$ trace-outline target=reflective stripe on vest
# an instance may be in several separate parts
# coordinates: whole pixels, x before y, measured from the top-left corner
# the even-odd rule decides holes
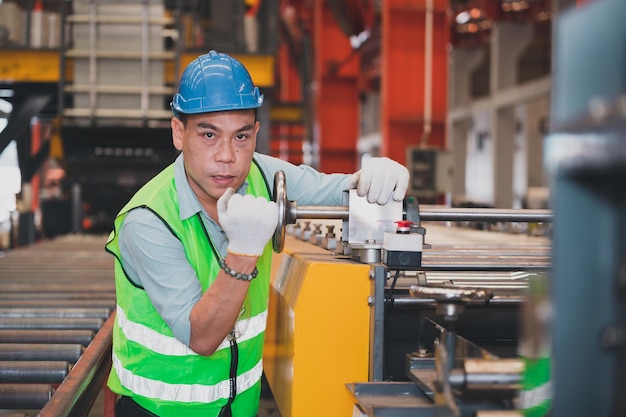
[[[113,367],[125,387],[131,390],[136,394],[150,398],[158,398],[167,401],[209,403],[222,399],[229,398],[230,392],[230,381],[226,380],[210,386],[197,384],[171,384],[135,375],[124,368],[115,354],[113,353],[112,360]],[[260,380],[262,372],[262,359],[253,368],[237,377],[237,382],[238,392],[243,392],[251,387]]]
[[[170,356],[180,356],[197,355],[194,351],[174,337],[161,334],[146,326],[129,320],[122,308],[118,304],[116,316],[118,324],[127,339],[136,342],[157,353]],[[254,338],[263,332],[265,328],[267,319],[267,309],[265,311],[251,318],[239,320],[236,324],[235,329],[238,343]],[[229,348],[230,344],[227,337],[219,346],[217,350]],[[120,376],[120,377],[125,386],[125,381]]]

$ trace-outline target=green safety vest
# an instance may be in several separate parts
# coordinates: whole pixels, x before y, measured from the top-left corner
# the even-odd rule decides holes
[[[113,336],[113,365],[108,384],[114,393],[131,397],[144,408],[161,417],[180,416],[191,417],[198,416],[207,417],[218,416],[222,408],[230,406],[234,417],[256,417],[259,403],[262,368],[262,352],[269,294],[269,280],[272,254],[271,245],[267,245],[257,264],[259,274],[250,284],[247,297],[234,330],[235,338],[228,337],[211,357],[199,355],[174,337],[173,333],[153,306],[144,289],[134,284],[125,273],[120,255],[118,233],[128,212],[139,207],[150,209],[164,222],[170,231],[183,245],[187,259],[195,270],[204,292],[215,279],[220,269],[218,262],[219,255],[214,247],[198,213],[190,218],[181,220],[172,164],[141,188],[116,217],[113,230],[106,245],[106,250],[115,256],[115,274],[117,305]],[[249,185],[246,193],[269,199],[269,187],[256,163],[252,163],[247,179]]]

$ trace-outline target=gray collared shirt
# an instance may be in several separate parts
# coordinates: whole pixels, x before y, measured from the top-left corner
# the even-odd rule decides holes
[[[146,209],[135,209],[127,215],[119,233],[119,240],[122,262],[125,270],[133,281],[144,288],[155,307],[172,330],[176,338],[188,345],[190,338],[190,321],[189,316],[192,308],[202,295],[200,283],[195,271],[187,260],[182,244],[152,212]],[[349,186],[350,175],[342,174],[324,174],[304,165],[297,166],[269,156],[255,153],[254,157],[271,188],[276,171],[282,170],[286,173],[287,197],[301,205],[317,205],[334,206],[342,204],[342,194]],[[181,221],[199,213],[215,248],[223,256],[227,255],[228,239],[221,227],[209,217],[189,185],[185,172],[182,153],[175,161],[174,171]],[[246,181],[236,192],[244,195],[248,185]]]

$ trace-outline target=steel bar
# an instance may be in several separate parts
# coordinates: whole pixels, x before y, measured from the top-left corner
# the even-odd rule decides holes
[[[112,333],[115,313],[109,317],[95,337],[93,341],[67,377],[58,388],[50,400],[41,410],[37,417],[83,417],[88,415],[110,371],[111,361]]]
[[[524,303],[525,297],[521,296],[495,296],[490,300],[470,301],[466,303],[467,308],[473,306],[480,307],[484,307],[515,306],[519,305],[520,306]],[[422,298],[417,298],[405,296],[394,296],[392,304],[394,308],[405,309],[409,309],[432,308],[436,307],[436,302],[434,299]]]
[[[420,221],[452,221],[461,222],[465,221],[472,222],[522,222],[543,223],[552,222],[552,214],[550,210],[511,209],[496,209],[474,208],[451,208],[445,207],[429,208],[420,209]]]
[[[0,318],[0,330],[19,329],[45,329],[68,330],[90,330],[97,331],[103,325],[103,320],[95,318]]]
[[[522,381],[522,375],[524,371],[524,364],[522,360],[517,358],[501,359],[466,358],[463,365],[464,382],[463,383],[464,388],[470,390],[520,390]]]
[[[105,319],[110,315],[111,311],[110,309],[100,308],[66,308],[62,309],[46,308],[4,308],[2,303],[0,300],[0,318],[96,318]]]
[[[53,394],[54,390],[51,385],[45,384],[6,384],[0,383],[0,409],[39,409],[45,405],[50,399]]]
[[[57,330],[21,330],[0,330],[0,340],[4,343],[59,343],[80,344],[84,346],[88,346],[95,336],[95,332],[90,330],[65,330],[61,331]]]
[[[347,220],[349,215],[348,212],[349,208],[346,206],[295,206],[295,217],[298,219],[340,219]]]
[[[71,367],[69,363],[65,361],[50,361],[46,362],[36,361],[0,361],[0,383],[61,383],[68,375]]]
[[[550,210],[510,209],[468,208],[431,207],[425,206],[419,210],[420,221],[453,221],[460,222],[464,221],[479,222],[531,222],[542,223],[552,222],[552,214]],[[349,208],[346,206],[296,206],[293,214],[296,219],[338,219],[347,220],[349,215]]]
[[[457,264],[459,265],[451,264],[446,265],[442,264],[439,265],[423,263],[420,269],[424,271],[446,271],[450,272],[455,271],[498,271],[502,272],[507,271],[545,271],[549,269],[551,265],[545,264],[546,265],[522,264],[499,264],[501,265],[494,264],[490,265],[486,264]]]
[[[35,344],[13,343],[0,343],[0,361],[10,361],[14,360],[29,361],[66,361],[73,364],[78,360],[84,351],[84,346],[80,344]]]

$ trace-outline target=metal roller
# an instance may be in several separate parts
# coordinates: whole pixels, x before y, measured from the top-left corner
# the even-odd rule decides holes
[[[448,263],[450,264],[429,264],[425,261],[420,268],[425,271],[451,272],[456,271],[461,272],[468,271],[501,272],[521,270],[530,271],[544,271],[550,268],[550,264],[533,264],[523,265],[511,263],[507,264],[504,263],[500,264],[489,264],[483,261],[474,263],[456,264]]]
[[[422,221],[430,221],[479,222],[509,222],[532,223],[548,223],[552,222],[552,212],[549,210],[535,209],[537,210],[524,209],[474,208],[458,208],[438,207],[428,208],[419,210],[419,216]]]
[[[1,305],[5,308],[87,308],[100,307],[112,309],[115,308],[115,299],[108,300],[98,299],[86,299],[82,300],[78,299],[74,300],[56,299],[40,299],[26,300],[14,299],[12,300],[2,300]]]
[[[402,296],[395,296],[393,299],[393,308],[400,309],[409,309],[430,308],[436,305],[437,301],[433,298],[418,298]],[[511,305],[521,306],[524,302],[526,298],[520,295],[521,296],[500,296],[502,297],[495,296],[487,302],[482,299],[471,300],[466,302],[467,305],[477,307],[486,306],[513,306]]]
[[[419,215],[421,221],[439,222],[443,221],[466,222],[494,222],[547,223],[552,222],[552,214],[550,210],[512,209],[478,208],[460,208],[434,207],[430,208],[426,206],[426,208],[420,208]],[[348,214],[349,208],[345,206],[298,206],[295,202],[291,201],[287,204],[288,219],[294,219],[290,222],[294,224],[296,219],[340,219],[344,220],[348,219]]]
[[[0,409],[40,409],[49,401],[53,394],[54,390],[51,385],[45,384],[8,384],[0,383]]]
[[[71,368],[70,364],[65,361],[51,361],[47,362],[35,361],[0,361],[0,383],[53,383],[51,384],[61,383],[67,376]]]
[[[0,307],[0,318],[96,318],[105,319],[110,315],[111,311],[110,309],[102,308],[65,308],[61,309],[49,308],[8,308]]]
[[[286,181],[285,172],[278,170],[274,178],[274,189],[272,199],[277,204],[279,217],[277,227],[273,237],[273,247],[276,252],[281,252],[284,246],[285,234],[285,228],[287,224],[295,224],[297,219],[336,219],[347,220],[349,215],[349,207],[343,206],[298,206],[296,202],[288,200],[286,189]],[[419,221],[453,221],[460,222],[464,221],[483,222],[528,222],[535,223],[552,222],[552,214],[550,210],[511,209],[459,208],[436,207],[419,209]]]
[[[516,391],[521,388],[522,378],[522,374],[524,370],[524,363],[519,359],[491,359],[465,358],[462,369],[452,369],[449,376],[451,386],[455,388],[470,390],[493,391]]]
[[[40,299],[49,300],[57,299],[68,300],[115,300],[115,291],[99,291],[95,290],[92,292],[73,292],[69,293],[65,292],[44,292],[40,293],[29,291],[18,292],[14,291],[8,291],[0,284],[0,300],[14,300],[18,299],[25,300],[42,300]]]
[[[86,348],[80,344],[30,344],[8,343],[0,343],[0,361],[12,361],[16,360],[25,361],[66,361],[70,363],[76,363]]]
[[[19,329],[33,329],[80,330],[90,330],[97,331],[103,324],[103,319],[87,318],[0,318],[0,330]]]
[[[23,330],[15,329],[17,330],[0,330],[0,340],[4,343],[33,343],[37,344],[44,343],[59,343],[80,344],[87,347],[91,342],[95,335],[94,331],[88,330]]]

